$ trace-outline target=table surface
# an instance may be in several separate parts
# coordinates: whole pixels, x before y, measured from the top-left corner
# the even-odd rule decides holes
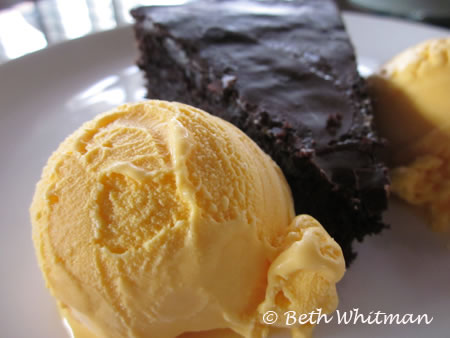
[[[61,0],[22,1],[12,0],[0,0],[0,64],[27,54],[50,46],[62,41],[78,38],[92,33],[116,28],[131,23],[132,19],[129,13],[130,9],[143,4],[166,5],[183,3],[188,0],[79,0],[73,1]],[[339,6],[345,11],[356,11],[381,15],[383,13],[374,13],[350,4],[347,0],[337,0]],[[446,27],[450,27],[450,17],[449,20],[440,20],[437,24]],[[437,22],[427,21],[435,24]]]

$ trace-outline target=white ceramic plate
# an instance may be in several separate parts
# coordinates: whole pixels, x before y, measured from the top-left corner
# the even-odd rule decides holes
[[[35,185],[40,176],[41,169],[51,153],[66,136],[95,115],[123,102],[141,100],[145,94],[140,74],[134,64],[136,52],[131,28],[127,27],[68,42],[5,64],[0,67],[0,212],[1,222],[0,249],[0,337],[5,338],[61,338],[66,336],[52,299],[46,289],[34,256],[28,211]],[[316,337],[409,337],[450,337],[450,322],[448,313],[450,306],[450,253],[443,239],[427,230],[423,221],[408,207],[394,200],[386,217],[393,229],[368,239],[358,247],[359,256],[339,285],[341,311],[359,308],[360,312],[380,311],[390,314],[427,314],[435,318],[430,325],[339,325],[336,321],[318,328]],[[372,70],[404,48],[428,38],[449,35],[448,31],[386,19],[347,14],[345,20],[357,50],[361,69],[364,73]]]

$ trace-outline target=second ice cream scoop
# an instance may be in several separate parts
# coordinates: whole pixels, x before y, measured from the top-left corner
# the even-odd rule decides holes
[[[391,163],[395,167],[392,173],[392,191],[410,203],[423,206],[429,211],[432,225],[434,229],[450,233],[450,37],[425,41],[404,51],[390,61],[375,75],[369,80],[376,102],[376,121],[380,131],[390,142],[390,153]]]

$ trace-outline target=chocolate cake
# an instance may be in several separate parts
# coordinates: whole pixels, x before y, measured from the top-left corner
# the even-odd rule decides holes
[[[383,142],[377,137],[372,121],[372,106],[366,90],[366,84],[357,71],[354,51],[336,5],[330,0],[269,1],[244,0],[200,0],[177,6],[164,6],[140,7],[131,12],[136,21],[134,28],[140,52],[138,65],[145,73],[149,98],[179,101],[198,107],[233,123],[249,135],[282,169],[292,189],[297,214],[306,213],[318,219],[341,246],[348,265],[355,256],[352,246],[354,239],[361,241],[365,235],[377,233],[387,226],[382,222],[382,212],[386,209],[389,182],[386,168],[376,155]]]

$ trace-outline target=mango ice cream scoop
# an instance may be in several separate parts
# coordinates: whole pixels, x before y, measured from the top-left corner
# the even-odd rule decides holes
[[[343,277],[345,265],[341,249],[316,220],[307,215],[295,216],[290,190],[278,166],[242,132],[227,122],[187,105],[158,101],[123,105],[86,123],[64,141],[49,159],[36,190],[30,211],[33,227],[33,238],[39,263],[49,289],[57,301],[61,314],[69,324],[75,338],[98,337],[116,338],[123,337],[265,337],[271,327],[284,327],[283,313],[290,310],[305,313],[321,308],[326,314],[337,307],[336,283]],[[266,311],[275,311],[281,319],[271,326],[264,324],[263,316]],[[312,325],[291,329],[298,337],[307,335]]]
[[[381,133],[390,143],[390,153],[391,163],[395,167],[392,173],[392,191],[410,203],[424,207],[428,211],[433,229],[450,233],[450,37],[438,39],[429,40],[405,50],[390,61],[376,74],[369,79],[376,102],[376,122]]]

